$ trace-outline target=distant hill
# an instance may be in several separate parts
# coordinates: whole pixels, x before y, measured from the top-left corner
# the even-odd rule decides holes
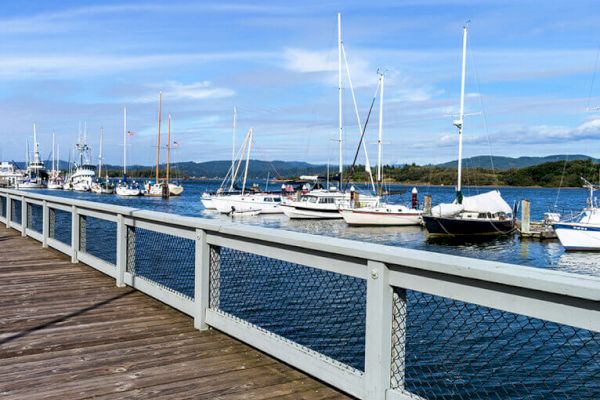
[[[594,162],[599,162],[599,160],[589,156],[579,154],[571,155],[563,155],[553,155],[541,157],[532,157],[528,156],[515,158],[500,156],[477,156],[469,158],[463,160],[463,166],[466,168],[477,168],[492,169],[492,159],[493,161],[493,167],[497,170],[506,170],[514,168],[524,168],[543,164],[548,162],[584,160],[591,160]],[[446,168],[457,168],[457,160],[452,161],[436,165],[436,166]]]

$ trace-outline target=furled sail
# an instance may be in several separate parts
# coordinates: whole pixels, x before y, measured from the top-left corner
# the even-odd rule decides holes
[[[500,192],[496,190],[473,196],[463,197],[462,204],[458,204],[456,201],[450,204],[444,203],[438,205],[432,208],[432,215],[439,217],[449,217],[462,212],[488,213],[495,214],[500,213],[511,214],[512,210],[508,203],[502,198]]]

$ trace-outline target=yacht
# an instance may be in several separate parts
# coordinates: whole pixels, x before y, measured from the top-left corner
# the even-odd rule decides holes
[[[16,187],[19,181],[23,180],[24,176],[25,175],[23,171],[18,169],[17,165],[13,162],[0,162],[0,187]]]
[[[237,213],[252,213],[252,215],[257,215],[252,212],[257,212],[261,214],[280,214],[283,212],[281,208],[281,196],[277,194],[253,193],[248,194],[230,195],[219,196],[212,199],[212,202],[217,211],[224,214]]]
[[[36,128],[34,123],[34,152],[32,160],[28,163],[25,175],[22,179],[17,182],[18,189],[38,189],[47,187],[48,177],[44,164],[41,159],[39,149],[39,144],[37,141]],[[27,151],[27,158],[29,158],[29,151]]]
[[[423,220],[426,230],[432,235],[454,236],[471,235],[490,235],[495,236],[513,233],[516,228],[512,209],[502,197],[499,191],[495,190],[469,197],[463,196],[462,191],[462,139],[464,115],[466,57],[468,28],[464,25],[463,32],[462,71],[461,82],[460,112],[459,117],[453,124],[458,130],[458,173],[456,197],[453,203],[447,204],[441,204],[432,208],[430,215],[424,215]]]
[[[553,228],[556,233],[561,244],[567,251],[600,251],[600,208],[597,207],[594,200],[594,191],[598,189],[598,186],[594,185],[582,178],[584,182],[584,187],[589,189],[589,195],[587,207],[571,222],[556,222],[552,224]]]
[[[75,165],[75,172],[68,178],[74,191],[79,191],[83,192],[90,191],[93,183],[94,183],[96,175],[96,166],[91,164],[90,159],[90,149],[86,142],[86,134],[84,133],[83,139],[82,136],[76,146],[76,148],[79,153],[79,163]]]

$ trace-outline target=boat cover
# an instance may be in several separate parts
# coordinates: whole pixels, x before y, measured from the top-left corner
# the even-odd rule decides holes
[[[492,214],[500,213],[511,214],[512,210],[508,203],[502,198],[500,192],[496,190],[473,196],[467,196],[463,197],[462,204],[458,204],[455,200],[452,204],[444,203],[440,204],[432,208],[432,216],[447,217],[455,215],[461,212],[491,213]]]

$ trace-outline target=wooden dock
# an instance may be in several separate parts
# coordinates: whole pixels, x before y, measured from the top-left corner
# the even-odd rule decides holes
[[[328,386],[216,330],[200,331],[193,329],[193,319],[132,288],[117,288],[113,279],[81,263],[73,264],[67,256],[57,251],[41,248],[38,242],[21,236],[17,231],[0,228],[0,399],[154,398],[260,399],[272,398],[309,399],[339,399],[347,397]]]

